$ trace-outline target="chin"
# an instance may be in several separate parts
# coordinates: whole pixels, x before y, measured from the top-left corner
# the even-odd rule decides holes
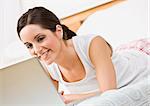
[[[47,61],[43,61],[48,65],[52,64],[52,61],[48,60]]]
[[[41,61],[44,61],[45,64],[48,65],[52,64],[56,58],[57,57],[53,55],[53,56],[47,58],[47,59]]]

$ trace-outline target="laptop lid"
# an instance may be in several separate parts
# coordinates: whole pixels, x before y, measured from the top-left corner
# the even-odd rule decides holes
[[[0,69],[0,106],[6,105],[9,106],[13,106],[11,105],[18,106],[23,106],[27,105],[30,106],[34,105],[48,106],[65,106],[64,102],[62,100],[56,90],[55,87],[52,82],[48,76],[48,75],[37,58],[33,58],[26,60],[13,65],[7,67],[2,69]]]

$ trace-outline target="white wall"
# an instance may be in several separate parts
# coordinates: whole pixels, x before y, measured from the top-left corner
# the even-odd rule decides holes
[[[0,67],[14,63],[19,61],[23,59],[30,58],[30,56],[25,46],[23,46],[18,37],[16,29],[17,25],[17,21],[21,14],[28,10],[28,9],[33,7],[36,6],[44,6],[46,7],[58,15],[59,18],[62,18],[88,8],[105,3],[110,1],[112,0],[94,0],[96,1],[90,0],[86,0],[86,2],[81,0],[40,0],[0,0],[0,34]]]
[[[33,7],[36,6],[43,6],[49,9],[55,13],[59,18],[63,18],[78,12],[85,10],[89,8],[94,7],[101,4],[105,4],[104,3],[112,1],[113,0],[85,0],[87,1],[83,0],[21,0],[23,9],[23,11],[29,10],[28,9]]]
[[[84,2],[81,0],[75,0],[71,2],[71,0],[18,0],[0,0],[0,53],[0,68],[2,65],[2,67],[6,65],[11,64],[21,59],[24,59],[30,57],[28,52],[26,48],[22,45],[18,38],[16,30],[16,26],[18,18],[21,14],[29,8],[31,7],[38,6],[44,6],[48,8],[58,15],[59,18],[62,18],[72,14],[88,8],[92,6],[99,5],[99,4],[111,1],[112,0],[86,0],[88,1]],[[150,27],[147,27],[150,23],[148,15],[150,12],[148,9],[148,5],[149,3],[149,8],[150,10],[150,1],[148,0],[126,0],[131,4],[125,3],[121,5],[117,5],[113,7],[108,10],[100,11],[98,14],[101,16],[96,19],[92,20],[92,16],[91,18],[89,17],[88,21],[93,21],[91,22],[85,22],[78,32],[82,34],[83,33],[99,33],[106,36],[110,41],[114,42],[114,46],[121,42],[122,43],[126,41],[124,40],[131,40],[135,38],[136,37],[132,35],[140,34],[136,36],[139,38],[142,36],[144,37],[150,35]],[[112,36],[114,35],[119,37],[114,37],[116,42],[112,41],[111,34]],[[124,13],[124,17],[117,13],[123,11]],[[126,39],[122,39],[121,34],[122,36],[126,35]],[[126,16],[129,15],[131,16],[131,18]],[[119,20],[118,16],[122,17]],[[116,22],[111,21],[116,19]],[[130,22],[126,21],[130,19]],[[114,29],[118,27],[118,30]],[[109,21],[110,23],[107,22]]]
[[[17,57],[18,53],[14,51],[18,51],[16,50],[21,46],[18,38],[16,29],[17,23],[18,18],[21,11],[20,2],[19,0],[1,0],[0,3],[0,8],[1,6],[0,13],[1,13],[0,18],[0,30],[1,28],[0,33],[1,33],[0,36],[0,66],[1,66],[6,63],[10,62],[12,62],[8,60],[10,59],[11,61],[11,57],[12,57],[16,55]],[[16,44],[15,46],[17,47],[14,47],[14,45],[15,43]],[[10,45],[12,46],[9,46]]]
[[[17,20],[20,10],[19,0],[18,1],[16,0],[17,1],[7,0],[1,0],[1,3],[0,3],[2,7],[1,8],[1,12],[2,14],[0,18],[3,18],[0,21],[1,21],[0,23],[3,23],[1,24],[2,30],[0,31],[4,34],[0,35],[3,38],[1,39],[0,39],[3,45],[0,45],[0,48],[4,48],[6,44],[7,46],[12,40],[16,40],[17,39],[16,32],[16,26]]]

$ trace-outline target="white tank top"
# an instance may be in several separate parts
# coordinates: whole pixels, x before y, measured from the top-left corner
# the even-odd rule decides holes
[[[97,36],[89,35],[85,35],[87,36],[76,36],[72,38],[72,41],[75,48],[75,50],[81,61],[84,67],[86,73],[85,77],[81,80],[76,82],[68,82],[64,81],[61,74],[57,64],[56,63],[52,63],[52,64],[48,66],[49,73],[50,73],[53,79],[58,81],[59,83],[59,91],[63,90],[65,94],[76,94],[87,93],[91,92],[100,91],[99,89],[99,85],[96,78],[96,71],[93,66],[90,60],[89,55],[89,47],[92,40],[92,39]],[[147,60],[147,55],[146,55],[135,50],[131,50],[123,52],[113,53],[112,58],[112,60],[115,70],[117,82],[117,88],[120,88],[128,85],[133,84],[137,82],[143,78],[147,76],[147,67],[148,61],[144,61]]]

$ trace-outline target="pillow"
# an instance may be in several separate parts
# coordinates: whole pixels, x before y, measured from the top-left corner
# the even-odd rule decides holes
[[[112,46],[114,48],[115,48],[121,44],[122,44],[138,39],[147,37],[148,27],[148,0],[125,0],[127,1],[120,2],[120,3],[113,6],[104,10],[97,11],[86,19],[77,32],[78,35],[95,34],[97,34],[101,36],[107,40]]]

